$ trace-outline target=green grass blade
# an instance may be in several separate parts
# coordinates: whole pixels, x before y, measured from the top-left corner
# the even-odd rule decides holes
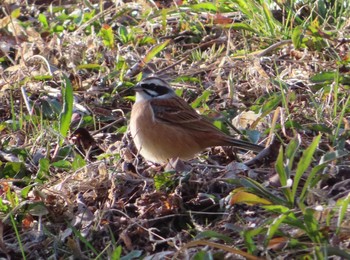
[[[308,176],[302,189],[301,193],[299,197],[299,203],[302,204],[303,204],[306,198],[307,193],[310,189],[312,186],[312,182],[316,181],[315,180],[315,175],[320,171],[326,167],[326,164],[321,164],[323,165],[318,165],[313,168]],[[321,178],[321,176],[318,177]]]
[[[145,56],[143,61],[146,63],[150,62],[153,58],[169,44],[170,40],[167,40],[162,43],[155,46],[148,52],[146,56]]]
[[[224,28],[229,28],[235,30],[244,30],[249,31],[255,33],[257,33],[257,31],[249,25],[244,23],[235,23],[231,24],[223,25]]]
[[[64,87],[62,87],[63,107],[62,111],[60,115],[60,133],[63,138],[67,136],[73,112],[73,89],[70,80],[65,76],[63,76],[64,80]],[[60,144],[61,145],[62,144],[62,140],[61,139]]]
[[[278,230],[281,225],[287,217],[287,216],[283,214],[273,220],[273,221],[269,227],[266,234],[266,238],[264,242],[266,248],[271,239]]]
[[[253,6],[249,7],[247,1],[240,0],[236,0],[232,2],[238,3],[237,4],[238,6],[240,11],[247,16],[247,17],[251,19],[253,18],[252,13],[253,13],[251,9],[252,7]]]
[[[226,235],[224,235],[218,232],[210,230],[208,230],[206,231],[201,232],[194,238],[197,239],[215,239],[219,239],[225,241],[227,243],[232,243],[233,241],[233,239]]]
[[[286,165],[285,167],[283,152],[283,147],[281,146],[279,154],[275,164],[276,173],[277,172],[279,177],[283,192],[285,197],[289,203],[292,203],[292,195],[290,187],[288,187],[288,181],[290,178],[290,171],[288,167]],[[293,147],[295,146],[293,145],[292,145]],[[288,151],[288,146],[287,149]]]
[[[292,34],[292,41],[295,49],[299,49],[301,47],[302,43],[303,34],[302,36],[303,30],[301,26],[298,26],[294,28]]]
[[[11,212],[10,214],[10,219],[15,232],[19,247],[22,255],[22,259],[26,260],[26,256],[24,250],[23,245],[21,241],[21,240],[16,224],[16,222]]]
[[[287,163],[288,170],[292,170],[295,157],[300,145],[301,140],[300,135],[298,135],[291,141],[290,141],[286,149],[286,152],[285,152],[287,160],[288,160],[288,165]],[[290,178],[290,176],[287,177]]]
[[[350,96],[348,96],[345,102],[338,119],[338,124],[334,135],[334,139],[339,136],[339,133],[341,126],[342,123],[346,112],[347,111],[349,110]]]
[[[308,148],[304,151],[302,156],[297,166],[296,173],[294,178],[292,190],[293,202],[294,203],[295,198],[297,189],[301,178],[304,173],[310,165],[312,161],[313,156],[316,149],[317,148],[321,138],[321,135],[316,136]]]
[[[122,247],[119,245],[112,253],[111,260],[120,260],[122,251]]]
[[[311,171],[306,180],[301,193],[299,197],[299,203],[303,203],[306,198],[307,194],[308,191],[315,186],[322,177],[322,175],[315,177],[317,173],[323,170],[329,163],[349,155],[349,153],[344,151],[333,151],[335,152],[330,152],[321,157],[320,162],[319,160],[319,165],[315,166]]]
[[[275,168],[279,176],[281,185],[284,186],[286,185],[287,181],[287,175],[285,171],[283,159],[284,159],[283,153],[284,154],[283,150],[283,146],[281,146],[280,149],[275,165]]]
[[[293,211],[292,211],[287,207],[280,205],[265,205],[261,207],[267,210],[274,213],[286,215],[287,216],[284,220],[283,223],[288,225],[291,226],[296,227],[302,230],[305,230],[305,228],[303,220],[299,217],[295,215]]]
[[[218,11],[216,5],[214,3],[206,2],[202,2],[204,3],[193,4],[195,5],[190,5],[190,7],[192,10],[199,11],[204,11],[204,10],[216,12]]]
[[[264,16],[265,16],[265,20],[267,24],[270,31],[271,36],[274,36],[275,34],[276,22],[278,22],[274,19],[268,6],[265,1],[262,4]]]
[[[256,237],[256,236],[264,233],[266,229],[265,227],[256,227],[256,228],[243,231],[243,234],[245,246],[246,246],[249,253],[253,253],[255,251],[257,247],[255,243],[256,243],[254,237]]]
[[[70,225],[70,227],[72,230],[75,236],[78,237],[81,242],[87,246],[87,248],[88,248],[96,255],[100,254],[98,252],[91,243],[93,241],[88,241],[80,232],[80,231],[73,226]]]
[[[304,214],[304,219],[306,230],[308,235],[312,241],[319,244],[323,242],[324,237],[321,232],[319,224],[314,215],[314,210],[310,208],[307,208]]]
[[[336,232],[338,235],[341,229],[343,227],[341,226],[347,212],[350,201],[350,192],[345,199],[341,202],[341,205],[339,209],[339,214],[337,224]]]

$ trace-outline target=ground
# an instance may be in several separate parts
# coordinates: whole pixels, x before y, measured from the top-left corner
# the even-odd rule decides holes
[[[7,259],[234,259],[286,258],[291,259],[349,259],[349,149],[350,121],[349,88],[349,5],[331,1],[301,1],[297,4],[265,1],[131,1],[38,1],[4,0],[0,14],[0,254]],[[224,132],[242,139],[269,147],[269,152],[257,161],[256,154],[227,147],[211,147],[190,161],[172,161],[167,165],[157,165],[146,161],[137,153],[127,128],[134,97],[132,87],[144,77],[156,75],[168,81],[179,96]]]

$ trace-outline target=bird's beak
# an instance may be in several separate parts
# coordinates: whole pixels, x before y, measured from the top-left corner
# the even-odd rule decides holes
[[[136,92],[142,91],[142,88],[138,82],[134,87],[133,87],[130,89]]]

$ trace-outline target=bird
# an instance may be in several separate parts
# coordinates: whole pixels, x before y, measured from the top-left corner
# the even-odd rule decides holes
[[[139,153],[148,161],[161,164],[166,163],[170,160],[178,158],[185,161],[193,158],[199,153],[207,148],[217,146],[231,146],[245,150],[252,150],[256,152],[262,151],[265,147],[238,139],[224,133],[212,124],[210,120],[199,114],[183,99],[177,95],[166,80],[156,76],[151,76],[142,80],[133,87],[136,93],[135,102],[132,106],[129,125],[132,138]]]

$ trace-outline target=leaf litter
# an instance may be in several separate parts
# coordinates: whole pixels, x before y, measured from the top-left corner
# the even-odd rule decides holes
[[[310,193],[307,199],[310,206],[322,203],[332,204],[347,196],[349,162],[348,125],[349,117],[345,94],[348,90],[347,67],[336,63],[334,57],[339,56],[346,60],[349,44],[340,37],[307,38],[309,47],[294,49],[292,42],[276,38],[268,39],[229,26],[245,19],[241,13],[209,12],[214,6],[208,3],[204,12],[199,12],[194,5],[188,14],[180,8],[188,6],[182,1],[176,1],[177,9],[168,1],[154,1],[120,2],[119,6],[111,1],[104,1],[100,9],[95,5],[81,4],[71,1],[63,6],[45,1],[5,1],[0,17],[0,73],[0,161],[1,228],[0,250],[6,257],[48,258],[52,257],[85,259],[111,257],[122,246],[122,255],[132,254],[145,257],[188,258],[200,255],[205,245],[211,247],[212,255],[230,257],[238,255],[254,259],[254,253],[241,235],[264,225],[266,219],[273,219],[275,212],[263,210],[260,206],[270,199],[247,189],[246,177],[263,184],[254,188],[270,188],[272,195],[280,196],[282,187],[273,161],[264,161],[256,166],[242,164],[255,156],[225,148],[211,148],[189,162],[176,162],[167,167],[149,164],[138,155],[127,132],[127,123],[133,99],[131,88],[140,78],[138,74],[148,75],[155,73],[169,80],[181,96],[192,104],[206,90],[210,91],[209,97],[196,104],[199,111],[223,125],[222,130],[234,133],[227,119],[247,117],[251,112],[256,113],[244,127],[235,121],[235,126],[244,136],[255,137],[262,143],[272,142],[272,135],[276,134],[284,145],[288,144],[298,132],[301,137],[301,146],[306,149],[318,132],[324,133],[313,163],[317,165],[321,156],[330,152],[344,150],[344,155],[335,155],[323,172],[324,176]],[[66,75],[74,90],[73,114],[70,126],[70,136],[59,147],[58,123],[63,104],[61,92],[62,75]],[[288,236],[275,237],[267,247],[270,256],[296,256],[292,251],[282,252]],[[343,248],[348,248],[348,235],[345,231],[335,234],[335,216],[326,232],[334,232],[330,245],[341,244]],[[295,239],[306,235],[296,228],[282,226],[280,230]],[[264,238],[262,234],[255,238],[256,250],[263,253]],[[342,127],[337,126],[338,111],[342,104],[345,109]],[[331,138],[337,138],[338,146],[332,148]],[[347,214],[341,226],[346,230],[348,219]],[[256,133],[249,132],[252,125],[259,126]],[[209,240],[193,240],[200,234]],[[330,210],[320,213],[320,217],[327,217]],[[295,159],[300,159],[301,151]],[[332,73],[325,77],[324,72]],[[306,182],[307,175],[301,181]]]

